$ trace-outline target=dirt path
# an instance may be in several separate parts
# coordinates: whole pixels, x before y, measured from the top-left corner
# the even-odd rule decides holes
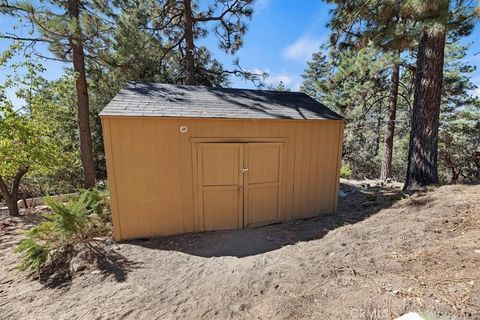
[[[351,193],[341,200],[338,215],[247,230],[193,234],[114,244],[108,247],[117,259],[116,269],[109,272],[88,269],[77,274],[71,282],[61,287],[51,288],[31,280],[14,268],[19,259],[12,251],[12,246],[19,238],[15,231],[25,225],[25,218],[12,221],[0,231],[0,319],[293,319],[390,319],[409,311],[433,311],[455,319],[480,319],[480,186],[444,186],[434,191],[401,199],[399,189],[379,188]]]

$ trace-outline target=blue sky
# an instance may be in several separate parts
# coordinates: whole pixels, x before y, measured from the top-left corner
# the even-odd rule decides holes
[[[329,10],[333,7],[320,0],[257,0],[257,6],[249,25],[249,29],[245,38],[245,45],[237,54],[243,66],[250,69],[266,70],[272,76],[266,81],[275,85],[280,81],[293,90],[297,90],[302,80],[301,76],[312,53],[317,50],[321,43],[328,41],[328,30],[326,26],[328,20]],[[480,51],[480,23],[477,23],[472,34],[462,41],[472,43],[467,60],[477,67],[477,71],[472,75],[472,81],[480,87],[480,54],[474,55]],[[233,86],[248,87],[252,85],[238,79],[233,82]],[[219,53],[215,56],[227,64],[231,59]],[[477,88],[476,93],[480,98],[480,88]],[[210,46],[216,44],[209,42]]]
[[[301,76],[308,60],[313,52],[317,50],[320,44],[328,40],[328,31],[326,27],[328,20],[328,12],[331,7],[320,0],[257,0],[255,5],[252,19],[248,24],[248,31],[244,38],[244,45],[236,54],[243,68],[251,70],[266,71],[271,75],[265,83],[276,85],[281,81],[290,89],[297,90],[301,82]],[[474,55],[472,54],[480,51],[480,26],[478,23],[473,34],[463,41],[473,42],[468,59],[474,65],[480,68],[480,54]],[[224,54],[218,47],[217,41],[213,35],[201,40],[225,66],[229,67],[234,57]],[[57,78],[62,72],[63,65],[57,62],[46,61],[47,70],[46,77],[52,79]],[[252,84],[240,79],[232,78],[232,86],[237,87],[250,88]],[[0,30],[5,30],[11,26],[12,20],[1,16]],[[475,83],[480,86],[480,70],[477,70],[472,78]],[[4,50],[9,44],[4,40],[0,40],[0,50]],[[477,93],[480,97],[480,89],[477,89]],[[0,81],[4,78],[0,75]],[[44,46],[41,50],[46,50]]]
[[[271,76],[266,80],[267,84],[277,85],[281,80],[287,87],[297,90],[301,82],[301,75],[312,53],[317,50],[322,43],[328,40],[328,31],[326,27],[328,20],[328,14],[330,6],[319,0],[257,0],[252,19],[248,25],[248,31],[244,38],[244,45],[237,53],[243,68],[268,72]],[[227,66],[233,59],[218,51],[215,56]],[[240,79],[232,79],[234,87],[251,87],[251,84]],[[216,40],[212,37],[205,42],[209,48],[217,48]]]

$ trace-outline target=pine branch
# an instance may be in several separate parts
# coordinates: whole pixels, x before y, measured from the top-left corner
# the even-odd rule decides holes
[[[227,6],[227,7],[219,16],[201,17],[193,17],[194,21],[204,22],[213,21],[218,21],[223,20],[225,16],[229,13],[232,13],[240,11],[246,6],[244,5],[238,9],[234,10],[235,6],[240,2],[239,0],[235,0],[232,4],[233,5]]]
[[[45,56],[37,52],[35,52],[34,55],[40,58],[47,60],[56,61],[64,63],[70,62],[69,60],[65,58],[66,59],[57,58],[53,57]],[[64,54],[66,55],[69,53]]]
[[[0,12],[3,13],[13,14],[15,12],[25,12],[28,11],[24,8],[14,5],[9,4],[8,1],[4,0],[3,1],[0,5]]]
[[[17,41],[36,42],[41,42],[52,43],[52,41],[46,39],[40,38],[34,38],[24,37],[13,35],[1,35],[0,33],[0,38],[13,40]]]
[[[237,68],[232,70],[227,70],[223,69],[219,71],[210,70],[203,67],[199,67],[199,69],[207,73],[214,74],[219,76],[224,75],[233,75],[238,77],[242,77],[247,80],[252,82],[254,85],[258,87],[262,85],[261,80],[265,80],[265,78],[269,75],[266,73],[261,73],[261,74],[242,69],[238,62],[234,62],[234,63]]]

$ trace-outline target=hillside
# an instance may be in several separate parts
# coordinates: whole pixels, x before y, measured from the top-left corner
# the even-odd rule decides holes
[[[105,245],[114,267],[97,269],[91,265],[74,266],[77,270],[71,282],[42,284],[17,270],[18,257],[13,252],[13,246],[19,239],[18,230],[34,220],[34,216],[0,221],[0,319],[60,319],[112,319],[172,319],[176,318],[217,319],[390,319],[410,311],[432,312],[455,319],[480,319],[480,186],[444,186],[432,191],[403,196],[399,188],[378,187],[365,190],[344,185],[342,189],[352,191],[341,201],[337,215],[246,230],[193,234],[112,244],[108,240]]]

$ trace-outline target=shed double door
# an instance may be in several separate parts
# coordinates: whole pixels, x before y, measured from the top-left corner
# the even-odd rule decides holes
[[[197,171],[199,203],[199,229],[204,231],[213,230],[236,229],[250,226],[267,224],[283,220],[281,206],[281,198],[283,167],[283,143],[197,143]]]

